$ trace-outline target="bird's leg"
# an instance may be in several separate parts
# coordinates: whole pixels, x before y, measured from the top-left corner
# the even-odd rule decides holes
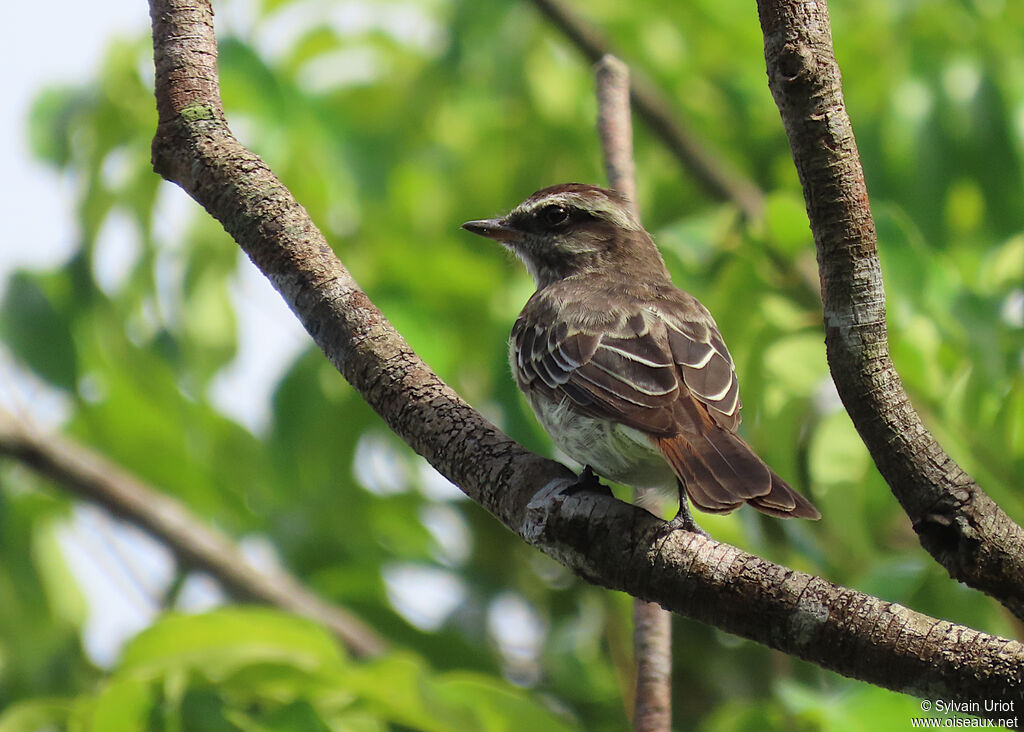
[[[600,480],[588,464],[579,476],[577,481],[563,490],[563,495],[574,495],[581,492],[599,493],[612,496],[610,488],[600,483]]]
[[[689,532],[708,536],[707,532],[697,525],[690,512],[687,498],[684,486],[680,480],[679,485],[679,507],[677,513],[674,518],[667,522],[667,528],[671,531],[679,529]]]

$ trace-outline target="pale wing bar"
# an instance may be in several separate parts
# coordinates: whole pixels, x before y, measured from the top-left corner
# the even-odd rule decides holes
[[[668,341],[674,358],[679,365],[683,381],[694,397],[712,409],[712,414],[720,425],[734,429],[739,423],[739,411],[741,404],[737,379],[732,359],[717,329],[704,323],[673,317],[669,314],[659,313],[667,327]]]
[[[526,385],[538,380],[551,390],[562,393],[594,416],[620,421],[628,425],[662,434],[671,429],[672,419],[671,408],[677,397],[680,384],[676,364],[650,331],[644,317],[638,314],[620,320],[611,330],[612,336],[571,329],[563,322],[545,329],[518,320],[512,332],[518,377]]]

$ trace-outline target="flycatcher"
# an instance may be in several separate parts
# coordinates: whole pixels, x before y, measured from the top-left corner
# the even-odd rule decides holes
[[[522,260],[538,286],[513,326],[510,341],[510,364],[517,382],[540,422],[561,450],[605,478],[638,488],[668,488],[678,483],[680,507],[674,523],[691,531],[696,529],[686,505],[686,497],[703,511],[726,514],[746,502],[768,515],[819,519],[820,513],[767,466],[737,433],[741,403],[733,361],[710,313],[695,297],[675,287],[652,237],[641,227],[628,201],[615,191],[571,182],[539,190],[504,217],[466,222],[462,228],[502,243]]]

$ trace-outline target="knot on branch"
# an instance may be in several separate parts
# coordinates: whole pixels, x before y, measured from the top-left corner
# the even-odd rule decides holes
[[[181,177],[187,172],[191,172],[198,156],[195,151],[196,141],[229,138],[233,139],[227,125],[223,112],[217,107],[196,102],[186,106],[175,116],[159,122],[151,146],[151,162],[154,172],[169,181],[185,186],[187,192],[192,182]]]
[[[776,56],[774,67],[778,80],[790,83],[800,80],[805,80],[809,78],[816,68],[816,62],[811,47],[800,41],[788,41],[782,47]]]
[[[970,523],[962,508],[969,498],[965,491],[964,495],[957,495],[957,500],[943,500],[935,504],[930,510],[923,512],[920,519],[913,524],[914,531],[919,535],[922,546],[930,553],[939,558],[955,578],[960,579],[964,570],[970,570],[976,560],[976,553],[981,543],[981,539],[976,528]]]

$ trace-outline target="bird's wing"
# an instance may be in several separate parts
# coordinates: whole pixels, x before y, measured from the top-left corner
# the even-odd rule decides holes
[[[668,343],[662,332],[660,339],[650,327],[653,318],[641,312],[620,316],[617,320],[596,326],[541,317],[531,317],[528,311],[517,320],[512,333],[513,366],[522,390],[549,390],[557,400],[567,397],[580,411],[591,416],[619,422],[651,434],[668,435],[676,431],[673,406],[679,396],[681,381],[677,367],[667,347]]]
[[[576,317],[574,323],[559,315],[558,308],[527,308],[517,321],[512,332],[513,367],[523,390],[545,388],[569,399],[584,412],[592,416],[608,419],[657,435],[705,429],[705,420],[733,432],[739,424],[740,405],[738,385],[732,359],[709,313],[694,299],[676,290],[680,298],[627,308],[619,304],[603,317]],[[680,403],[697,402],[688,408],[680,408]]]
[[[739,423],[741,404],[733,361],[710,314],[693,298],[681,293],[679,297],[627,310],[616,306],[603,316],[570,323],[557,315],[557,308],[527,308],[517,321],[512,333],[513,368],[523,391],[544,390],[557,402],[567,397],[581,413],[631,426],[649,435],[683,483],[693,502],[705,511],[730,512],[747,500],[763,511],[777,515],[815,517],[817,512],[767,467],[735,431]]]
[[[665,326],[669,348],[688,392],[698,402],[704,406],[714,423],[733,432],[739,426],[741,402],[738,383],[733,360],[716,325],[704,308],[694,301],[688,308],[660,303],[655,312]]]

